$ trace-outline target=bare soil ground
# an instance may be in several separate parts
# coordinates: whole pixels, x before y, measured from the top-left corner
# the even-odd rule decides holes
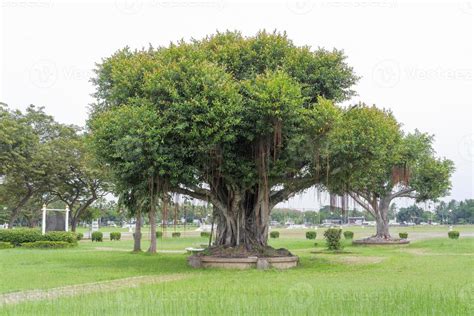
[[[132,277],[108,281],[80,284],[61,287],[44,290],[33,290],[10,293],[0,295],[0,306],[21,303],[27,301],[34,301],[48,299],[54,299],[62,297],[66,297],[101,292],[108,292],[128,288],[138,287],[147,284],[153,284],[180,280],[185,278],[187,275],[179,274],[171,274],[173,275],[149,276],[144,276]]]

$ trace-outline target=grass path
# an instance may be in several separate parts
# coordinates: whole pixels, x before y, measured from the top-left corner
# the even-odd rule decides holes
[[[143,276],[131,277],[108,281],[80,284],[60,287],[44,290],[31,290],[4,294],[0,295],[0,306],[22,303],[28,301],[35,301],[48,299],[50,300],[65,297],[69,297],[79,295],[98,293],[98,292],[102,293],[137,287],[144,285],[154,284],[173,281],[182,280],[190,275],[178,274],[169,274],[171,275],[149,276]]]

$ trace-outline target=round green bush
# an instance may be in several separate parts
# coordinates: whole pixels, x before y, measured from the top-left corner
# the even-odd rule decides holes
[[[156,237],[158,238],[162,238],[163,234],[163,232],[161,231],[156,231]]]
[[[210,232],[202,232],[201,231],[200,236],[204,238],[209,238],[210,236]]]
[[[458,239],[460,235],[460,232],[458,231],[449,231],[448,233],[448,237],[451,239]]]
[[[172,235],[173,238],[179,238],[181,235],[181,233],[179,232],[173,232]]]
[[[12,245],[14,244],[9,243],[11,242],[6,242],[0,241],[0,249],[7,249],[15,247]]]
[[[326,244],[328,249],[331,250],[338,250],[342,249],[342,245],[340,241],[341,239],[341,234],[342,230],[341,229],[329,228],[331,229],[327,229],[324,233],[324,236],[326,240]]]
[[[278,232],[280,231],[271,231],[270,233],[270,237],[273,238],[279,238],[280,233]]]
[[[83,233],[79,233],[81,232],[77,233],[76,232],[77,239],[78,241],[82,240],[84,236]]]
[[[22,248],[26,248],[45,249],[52,249],[69,248],[74,246],[77,244],[63,241],[48,241],[44,240],[46,241],[41,241],[22,243],[21,246]]]
[[[315,231],[307,231],[306,234],[306,239],[312,240],[316,239],[317,235],[317,232]]]
[[[111,232],[110,235],[110,240],[114,240],[119,241],[121,238],[121,233],[119,232]]]
[[[346,240],[347,239],[353,239],[354,233],[351,231],[344,231],[343,234]]]
[[[403,239],[407,239],[408,237],[408,233],[406,232],[400,232],[399,235],[400,238]]]
[[[97,242],[102,242],[103,240],[103,233],[98,231],[94,231],[96,232],[92,232],[91,238],[92,242],[96,241]]]

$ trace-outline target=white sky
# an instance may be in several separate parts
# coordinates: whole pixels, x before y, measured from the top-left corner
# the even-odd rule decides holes
[[[30,104],[45,106],[47,112],[55,116],[58,121],[83,125],[87,117],[87,105],[92,102],[93,86],[89,83],[94,63],[127,45],[137,49],[150,44],[157,46],[181,39],[200,38],[217,30],[240,30],[246,35],[252,35],[261,29],[285,31],[296,44],[344,49],[348,57],[348,62],[362,78],[355,88],[359,95],[349,103],[362,101],[391,109],[407,131],[416,129],[436,135],[435,147],[439,155],[453,159],[457,169],[452,179],[453,189],[450,198],[461,199],[474,197],[473,173],[474,153],[472,94],[472,1],[443,1],[439,2],[390,0],[292,1],[239,3],[225,0],[111,0],[107,1],[1,0],[1,66],[0,100],[15,108],[23,109]],[[316,194],[310,191],[287,202],[284,206],[314,208],[317,204]]]

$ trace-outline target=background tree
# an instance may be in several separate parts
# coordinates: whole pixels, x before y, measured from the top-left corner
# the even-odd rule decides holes
[[[401,208],[397,214],[397,221],[401,223],[413,223],[418,224],[422,221],[423,217],[423,209],[419,207],[416,205],[412,205],[412,206]]]
[[[432,144],[432,137],[417,131],[412,134],[404,135],[390,112],[380,110],[375,107],[359,106],[345,111],[341,125],[332,131],[330,145],[333,164],[341,167],[332,171],[328,186],[332,191],[340,194],[347,193],[361,206],[372,214],[376,218],[377,228],[375,238],[391,239],[389,232],[388,217],[391,201],[397,198],[413,198],[418,202],[437,199],[448,194],[451,185],[450,177],[454,169],[452,161],[445,159],[436,159]]]
[[[326,164],[321,162],[319,150],[328,132],[339,116],[339,109],[332,104],[347,99],[354,93],[350,88],[357,80],[341,51],[312,50],[308,47],[297,47],[283,34],[261,32],[253,37],[243,37],[239,32],[226,32],[188,43],[184,42],[164,47],[133,52],[127,49],[121,50],[98,65],[95,82],[97,102],[94,107],[90,125],[96,143],[102,148],[98,153],[109,165],[114,163],[116,148],[121,142],[126,149],[127,132],[116,138],[102,132],[115,127],[103,124],[105,119],[120,108],[151,108],[156,116],[152,130],[160,135],[154,149],[157,172],[152,175],[161,176],[168,192],[178,193],[213,203],[217,225],[217,244],[227,246],[245,244],[248,248],[266,246],[270,211],[276,204],[317,183],[327,171]],[[129,172],[131,179],[144,182],[143,171]]]
[[[54,170],[51,174],[51,179],[48,185],[48,190],[51,195],[58,200],[63,202],[70,208],[70,216],[71,230],[76,232],[77,224],[86,211],[94,202],[108,194],[110,191],[109,181],[107,179],[107,169],[98,165],[88,148],[86,142],[86,136],[78,134],[77,130],[71,128],[68,134],[54,140],[48,144],[48,149],[51,154],[50,158],[56,166]]]
[[[51,153],[48,146],[54,140],[63,136],[69,127],[55,122],[52,117],[44,113],[43,108],[38,108],[32,105],[28,107],[24,113],[18,110],[14,111],[8,109],[3,103],[0,107],[0,175],[4,179],[0,191],[0,203],[6,206],[9,214],[9,227],[12,228],[21,211],[34,196],[36,200],[41,200],[43,194],[47,192],[53,171],[57,167],[51,159]]]

